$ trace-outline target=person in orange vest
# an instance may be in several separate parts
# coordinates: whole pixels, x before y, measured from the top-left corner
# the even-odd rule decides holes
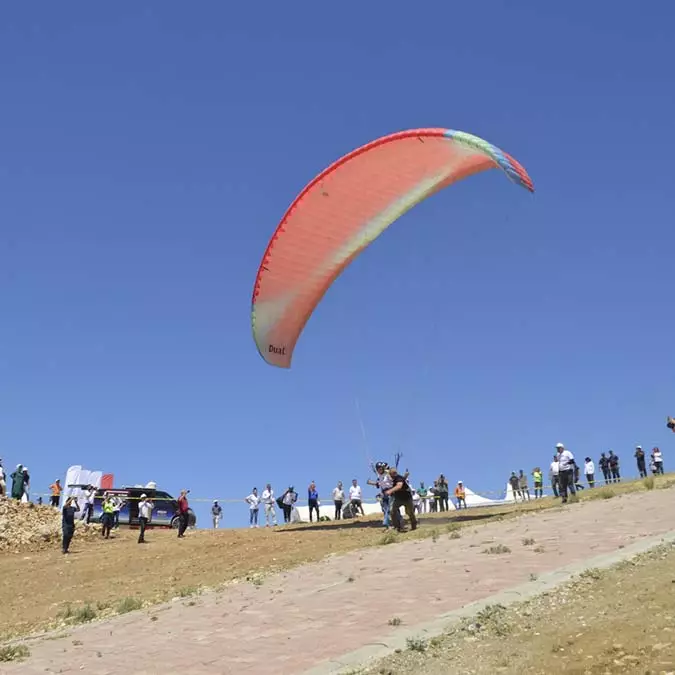
[[[465,499],[466,495],[464,486],[462,481],[458,481],[454,492],[457,503],[457,508],[460,509],[463,505],[465,509],[467,508]]]
[[[59,479],[56,479],[54,483],[50,486],[51,494],[50,501],[50,505],[57,508],[59,507],[60,497],[62,489]]]

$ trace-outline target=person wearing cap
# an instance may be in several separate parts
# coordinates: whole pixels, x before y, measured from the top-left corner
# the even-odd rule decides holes
[[[139,534],[138,543],[146,543],[145,538],[145,534],[146,528],[151,519],[152,512],[154,505],[152,501],[148,499],[146,493],[141,494],[138,506],[139,512],[139,525],[140,529]]]
[[[559,483],[560,495],[562,499],[562,503],[567,503],[568,499],[568,492],[572,495],[576,495],[575,484],[575,462],[573,454],[564,447],[563,443],[559,443],[555,446],[558,451],[559,473]]]
[[[634,455],[636,459],[637,466],[640,478],[647,477],[646,463],[645,454],[643,450],[641,445],[637,445]]]
[[[458,510],[462,508],[462,504],[466,510],[466,494],[464,486],[463,481],[459,480],[455,488],[454,492],[457,503],[457,508]]]
[[[6,480],[4,468],[2,464],[2,460],[0,457],[0,496],[5,496],[6,492]]]
[[[28,467],[24,466],[23,469],[23,494],[20,500],[24,503],[28,503],[30,500],[29,492],[30,490],[30,476]]]
[[[389,470],[393,485],[390,489],[386,491],[387,496],[393,497],[391,513],[391,518],[394,528],[400,532],[404,532],[404,523],[400,511],[403,507],[410,521],[411,530],[417,529],[417,523],[411,489],[405,476],[398,473],[396,467],[391,467]]]
[[[214,500],[212,506],[211,511],[213,527],[214,529],[218,529],[220,520],[222,519],[222,508],[219,504],[217,500]]]

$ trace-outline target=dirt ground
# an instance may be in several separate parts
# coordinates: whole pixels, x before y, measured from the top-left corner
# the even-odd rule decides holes
[[[0,641],[72,622],[74,614],[88,606],[87,612],[99,618],[122,612],[133,606],[154,604],[171,598],[192,596],[201,588],[216,588],[238,579],[250,579],[330,556],[384,543],[383,538],[396,536],[384,534],[376,519],[254,530],[190,531],[184,540],[178,540],[174,531],[153,530],[148,533],[148,545],[138,546],[134,531],[120,530],[108,541],[88,537],[76,539],[70,556],[63,556],[56,545],[51,549],[0,554]],[[515,517],[523,512],[562,507],[550,497],[514,506],[493,507],[425,516],[418,532],[408,532],[402,537],[435,537],[436,527],[452,522],[462,527],[485,521]],[[641,481],[608,488],[614,494],[648,489]],[[666,475],[655,482],[657,489],[675,484],[674,477]],[[583,493],[582,499],[603,498],[602,490]]]
[[[671,544],[663,546],[606,570],[589,570],[568,584],[534,599],[508,608],[492,605],[472,619],[464,621],[445,636],[427,642],[409,638],[407,649],[369,668],[353,672],[361,675],[409,675],[422,672],[428,675],[516,673],[523,675],[550,673],[588,674],[623,673],[644,674],[673,674],[675,669],[675,549]]]

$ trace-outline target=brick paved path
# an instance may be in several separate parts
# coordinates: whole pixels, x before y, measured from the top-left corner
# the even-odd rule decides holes
[[[31,642],[31,658],[21,664],[2,664],[2,674],[90,673],[98,675],[126,674],[249,675],[295,675],[327,659],[381,640],[391,631],[387,620],[398,615],[407,626],[419,623],[528,580],[531,573],[545,573],[561,566],[612,551],[639,538],[661,534],[673,529],[674,490],[659,490],[573,505],[502,522],[485,523],[463,530],[461,539],[451,540],[441,525],[436,543],[430,539],[368,549],[314,563],[268,579],[260,586],[244,583],[198,598],[193,606],[186,600],[70,630],[67,637]],[[509,545],[511,554],[489,555],[480,553],[492,543]],[[532,538],[546,550],[540,554],[522,544],[523,536]]]

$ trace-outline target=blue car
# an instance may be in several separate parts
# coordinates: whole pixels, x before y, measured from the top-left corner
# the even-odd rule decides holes
[[[156,489],[136,487],[125,487],[105,490],[97,488],[94,504],[93,521],[100,522],[103,514],[102,505],[105,492],[117,497],[123,501],[119,515],[119,524],[132,527],[139,525],[138,505],[141,495],[145,494],[153,503],[154,507],[149,525],[151,527],[165,527],[178,528],[179,524],[177,500],[167,492]],[[188,514],[188,527],[196,527],[196,516],[190,508]]]

